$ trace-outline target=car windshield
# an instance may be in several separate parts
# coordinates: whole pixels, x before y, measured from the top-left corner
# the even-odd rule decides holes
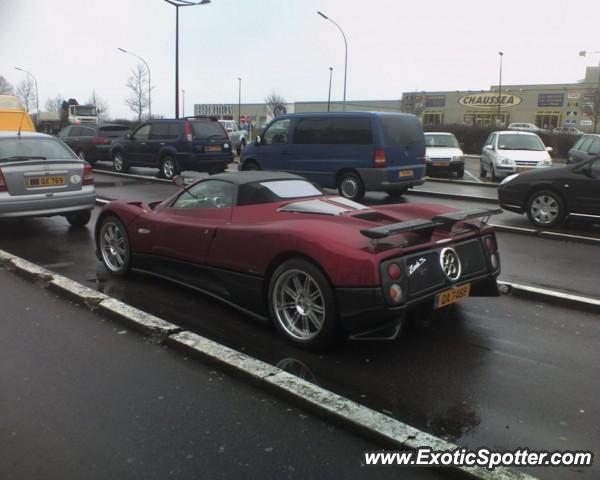
[[[97,111],[96,107],[82,106],[76,106],[75,109],[75,115],[86,116],[95,116],[97,115]]]
[[[425,134],[425,141],[427,147],[442,147],[459,148],[459,145],[454,135],[439,135]]]
[[[498,150],[528,150],[541,151],[545,148],[543,143],[537,136],[533,135],[504,134],[499,136],[498,143]]]
[[[213,137],[225,137],[226,133],[223,126],[219,122],[215,121],[205,120],[200,121],[190,121],[192,129],[193,140],[201,140]]]
[[[0,138],[0,161],[5,161],[17,158],[41,157],[51,159],[77,159],[78,157],[60,141],[54,138],[42,137],[14,137],[10,138]]]

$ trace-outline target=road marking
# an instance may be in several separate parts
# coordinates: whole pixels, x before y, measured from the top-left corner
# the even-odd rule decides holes
[[[465,170],[465,173],[475,180],[477,182],[481,184],[483,184],[482,180],[477,177],[469,172]]]
[[[565,292],[538,287],[537,286],[514,283],[507,281],[500,281],[499,279],[498,283],[501,287],[506,286],[513,290],[518,291],[535,294],[547,300],[560,300],[571,304],[575,304],[587,310],[591,310],[593,311],[600,310],[600,299],[596,298],[572,294]]]

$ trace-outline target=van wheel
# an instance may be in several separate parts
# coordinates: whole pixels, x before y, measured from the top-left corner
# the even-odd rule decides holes
[[[253,161],[248,161],[243,164],[242,169],[244,171],[250,171],[257,170],[261,170],[260,166],[255,162]]]
[[[386,192],[391,199],[397,200],[401,198],[406,192],[409,189],[407,187],[400,189],[390,190]]]
[[[120,151],[115,151],[112,156],[114,172],[121,173],[126,173],[129,169],[129,165]]]
[[[350,172],[346,172],[341,175],[338,184],[338,190],[340,195],[348,199],[358,201],[362,199],[365,193],[363,184],[361,179],[356,173]]]
[[[160,172],[163,177],[169,180],[173,179],[173,177],[179,174],[179,169],[177,164],[175,160],[172,156],[165,156],[161,161],[160,168]]]

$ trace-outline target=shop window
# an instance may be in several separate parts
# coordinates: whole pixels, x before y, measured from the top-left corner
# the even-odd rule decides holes
[[[422,121],[424,126],[433,126],[442,125],[443,123],[443,114],[440,112],[425,112],[422,116]]]
[[[535,124],[540,128],[547,129],[551,129],[555,128],[561,124],[560,117],[561,119],[561,112],[557,111],[541,111],[536,113],[535,120]]]

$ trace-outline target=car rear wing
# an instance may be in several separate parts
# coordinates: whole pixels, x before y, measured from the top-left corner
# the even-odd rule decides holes
[[[430,232],[439,227],[452,227],[455,223],[476,218],[482,218],[482,222],[487,222],[490,216],[497,214],[502,213],[502,209],[471,209],[444,214],[435,216],[430,220],[419,218],[373,228],[361,230],[363,235],[373,240],[377,240],[402,233],[411,232],[424,231],[429,230]]]

